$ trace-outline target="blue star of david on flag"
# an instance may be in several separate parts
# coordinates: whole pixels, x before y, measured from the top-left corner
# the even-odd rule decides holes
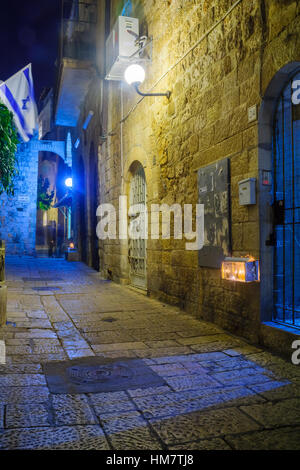
[[[23,110],[27,110],[27,102],[30,101],[30,97],[29,96],[25,99],[22,99],[23,104],[22,108]]]
[[[37,127],[37,109],[34,94],[34,90],[31,67],[31,63],[4,82],[0,84],[0,99],[13,114],[16,127],[20,135],[24,142],[28,142],[32,138]]]

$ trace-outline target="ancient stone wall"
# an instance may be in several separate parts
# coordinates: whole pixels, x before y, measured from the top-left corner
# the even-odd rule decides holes
[[[18,174],[15,180],[15,191],[14,196],[8,196],[5,194],[0,195],[0,239],[4,240],[6,245],[6,254],[27,254],[31,255],[35,252],[36,218],[37,182],[38,160],[38,152],[36,149],[34,141],[30,141],[32,142],[19,144],[17,152],[17,163]]]
[[[113,203],[118,208],[119,194],[128,194],[131,164],[137,159],[145,168],[148,206],[152,203],[167,203],[194,204],[198,203],[197,169],[226,157],[230,158],[232,256],[244,256],[248,254],[260,259],[260,244],[259,205],[239,206],[238,181],[248,177],[257,178],[257,195],[260,191],[260,176],[258,168],[258,112],[267,87],[276,73],[288,63],[300,60],[300,3],[295,1],[260,0],[234,2],[229,0],[145,0],[133,2],[133,15],[140,19],[141,33],[153,37],[153,61],[146,69],[146,79],[140,88],[144,91],[172,91],[171,98],[153,97],[140,98],[126,83],[112,82],[108,83],[108,137],[104,144],[99,143],[100,201]],[[217,323],[228,330],[244,335],[253,340],[257,340],[260,321],[260,284],[241,284],[222,280],[220,269],[198,267],[198,252],[185,250],[185,240],[148,240],[147,247],[147,284],[150,294],[180,306],[192,314]],[[101,272],[119,282],[128,282],[128,257],[126,241],[107,240],[100,244]],[[120,2],[112,1],[112,25],[116,18]],[[248,117],[248,109],[256,105],[257,115],[252,122]],[[93,97],[90,93],[85,104],[86,110],[92,105]]]

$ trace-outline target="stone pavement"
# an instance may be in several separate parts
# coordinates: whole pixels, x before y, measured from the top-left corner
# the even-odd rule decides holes
[[[213,325],[195,319],[176,308],[165,305],[125,287],[99,280],[98,273],[80,263],[68,263],[62,260],[11,257],[7,259],[7,284],[9,289],[8,312],[8,325],[0,329],[0,338],[6,342],[6,365],[0,365],[0,449],[81,449],[118,450],[159,449],[182,450],[211,449],[300,449],[300,368],[225,332]],[[124,390],[116,392],[76,394],[50,394],[41,364],[88,356],[140,358],[157,374],[164,379],[164,384],[156,387]]]

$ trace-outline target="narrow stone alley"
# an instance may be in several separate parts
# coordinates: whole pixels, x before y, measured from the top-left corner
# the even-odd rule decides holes
[[[6,364],[0,365],[0,449],[95,449],[104,450],[173,449],[298,449],[300,440],[300,367],[286,361],[230,335],[213,325],[195,319],[176,308],[168,306],[125,287],[100,279],[98,273],[81,263],[68,263],[62,260],[7,257],[6,276],[9,293],[8,304],[8,324],[0,330],[0,339],[6,342]],[[65,370],[72,370],[74,374],[67,374]]]

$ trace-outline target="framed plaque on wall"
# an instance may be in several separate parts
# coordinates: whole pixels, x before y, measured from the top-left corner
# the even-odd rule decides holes
[[[198,202],[204,205],[204,246],[199,252],[199,266],[205,267],[220,268],[221,264],[225,257],[231,255],[231,232],[230,209],[230,159],[226,158],[202,168],[198,169]]]

